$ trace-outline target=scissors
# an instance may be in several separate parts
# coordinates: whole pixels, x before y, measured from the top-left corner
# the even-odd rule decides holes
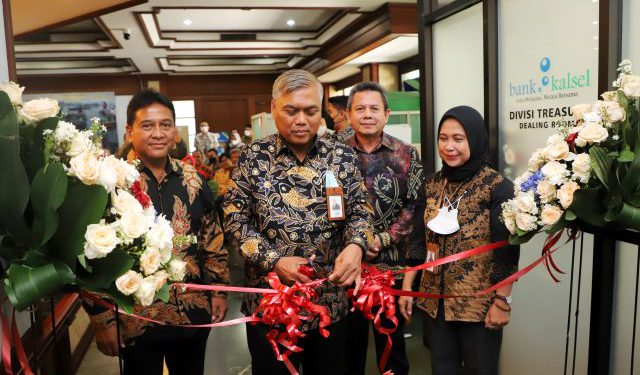
[[[330,273],[324,268],[310,257],[307,257],[308,264],[313,270],[318,277],[322,278],[326,278],[328,277]]]

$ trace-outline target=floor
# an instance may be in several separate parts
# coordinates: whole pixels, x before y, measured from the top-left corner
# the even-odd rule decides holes
[[[247,347],[244,324],[213,329],[208,339],[207,354],[205,365],[205,375],[251,375],[250,357]],[[411,366],[410,375],[430,375],[429,353],[422,343],[422,314],[416,314],[413,323],[405,329],[405,333],[410,335],[406,341],[407,352]],[[119,375],[118,362],[116,358],[104,356],[98,351],[94,341],[89,349],[76,375]],[[238,255],[230,259],[231,280],[233,285],[242,285],[242,277],[243,273],[242,262]],[[232,293],[229,297],[229,311],[226,319],[241,317],[240,309],[241,297]],[[378,374],[373,340],[370,336],[367,360],[367,374]]]

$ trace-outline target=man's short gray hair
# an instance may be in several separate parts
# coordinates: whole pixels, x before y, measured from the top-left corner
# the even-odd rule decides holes
[[[306,70],[298,69],[294,69],[283,72],[274,82],[272,90],[272,99],[277,100],[281,95],[290,93],[303,88],[312,87],[317,88],[319,96],[322,102],[323,94],[323,89],[322,85],[314,75]]]
[[[356,85],[351,89],[347,104],[347,108],[350,110],[352,106],[354,97],[358,92],[371,91],[380,93],[383,103],[385,110],[389,109],[389,102],[387,93],[383,86],[378,83],[374,82],[366,81],[368,82],[362,82]]]

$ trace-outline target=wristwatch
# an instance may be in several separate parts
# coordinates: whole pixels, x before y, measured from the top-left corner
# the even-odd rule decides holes
[[[494,297],[496,299],[498,299],[504,302],[508,305],[510,306],[512,302],[512,296],[504,296],[497,294],[495,294]]]

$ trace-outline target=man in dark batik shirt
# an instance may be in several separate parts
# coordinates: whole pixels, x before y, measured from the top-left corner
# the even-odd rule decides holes
[[[225,231],[234,246],[238,248],[246,261],[246,283],[252,287],[268,287],[265,275],[275,271],[283,282],[289,284],[297,281],[303,283],[311,280],[297,269],[311,258],[328,272],[330,281],[316,288],[319,296],[317,303],[327,307],[332,322],[328,339],[320,336],[316,319],[304,323],[302,329],[307,334],[300,344],[305,350],[290,356],[292,363],[297,367],[301,364],[305,374],[348,374],[350,359],[347,355],[347,324],[343,318],[347,315],[348,303],[345,288],[359,285],[361,261],[372,237],[371,210],[361,175],[355,167],[355,153],[348,146],[316,137],[321,120],[322,86],[313,75],[303,70],[291,70],[282,74],[274,83],[271,111],[279,133],[250,143],[243,151],[237,167],[233,172],[231,186],[224,200]],[[290,374],[282,362],[277,361],[266,337],[269,326],[246,324],[249,348],[252,356],[252,374]],[[326,183],[332,180],[332,175],[344,192],[344,219],[329,221],[327,204]],[[243,309],[246,314],[253,314],[261,295],[246,295]]]
[[[348,104],[350,122],[356,134],[347,140],[347,145],[353,148],[358,156],[356,163],[365,180],[370,202],[374,210],[374,241],[370,243],[366,256],[366,261],[382,270],[400,270],[403,265],[412,228],[419,190],[423,180],[422,166],[415,147],[387,134],[383,130],[390,114],[388,99],[384,87],[372,82],[364,82],[355,86],[351,91]],[[365,370],[369,321],[365,319],[358,310],[349,315],[352,322],[351,350],[355,374],[364,374]],[[397,312],[399,327],[392,335],[393,344],[391,354],[385,368],[397,375],[408,375],[409,365],[406,355],[403,330],[404,318]],[[388,338],[374,330],[377,356],[379,360]],[[395,286],[400,289],[402,285],[402,275],[398,274]]]
[[[159,93],[147,90],[133,97],[127,109],[127,137],[133,146],[126,158],[139,161],[141,187],[149,196],[157,213],[165,216],[170,222],[176,236],[197,235],[197,244],[175,245],[172,253],[186,262],[185,282],[204,284],[228,284],[229,278],[227,263],[228,254],[223,247],[224,237],[212,200],[211,192],[193,166],[168,157],[175,138],[175,112],[171,101]],[[162,375],[164,361],[171,374],[203,374],[205,351],[209,329],[194,329],[171,326],[161,326],[142,320],[120,315],[120,329],[125,346],[122,350],[125,375],[136,374]],[[182,324],[202,324],[223,321],[227,308],[226,295],[220,294],[212,295],[208,292],[171,290],[169,302],[158,301],[147,307],[135,306],[134,314],[175,325]],[[99,351],[112,356],[118,355],[115,315],[113,311],[105,309],[88,301],[85,306],[90,314]]]

